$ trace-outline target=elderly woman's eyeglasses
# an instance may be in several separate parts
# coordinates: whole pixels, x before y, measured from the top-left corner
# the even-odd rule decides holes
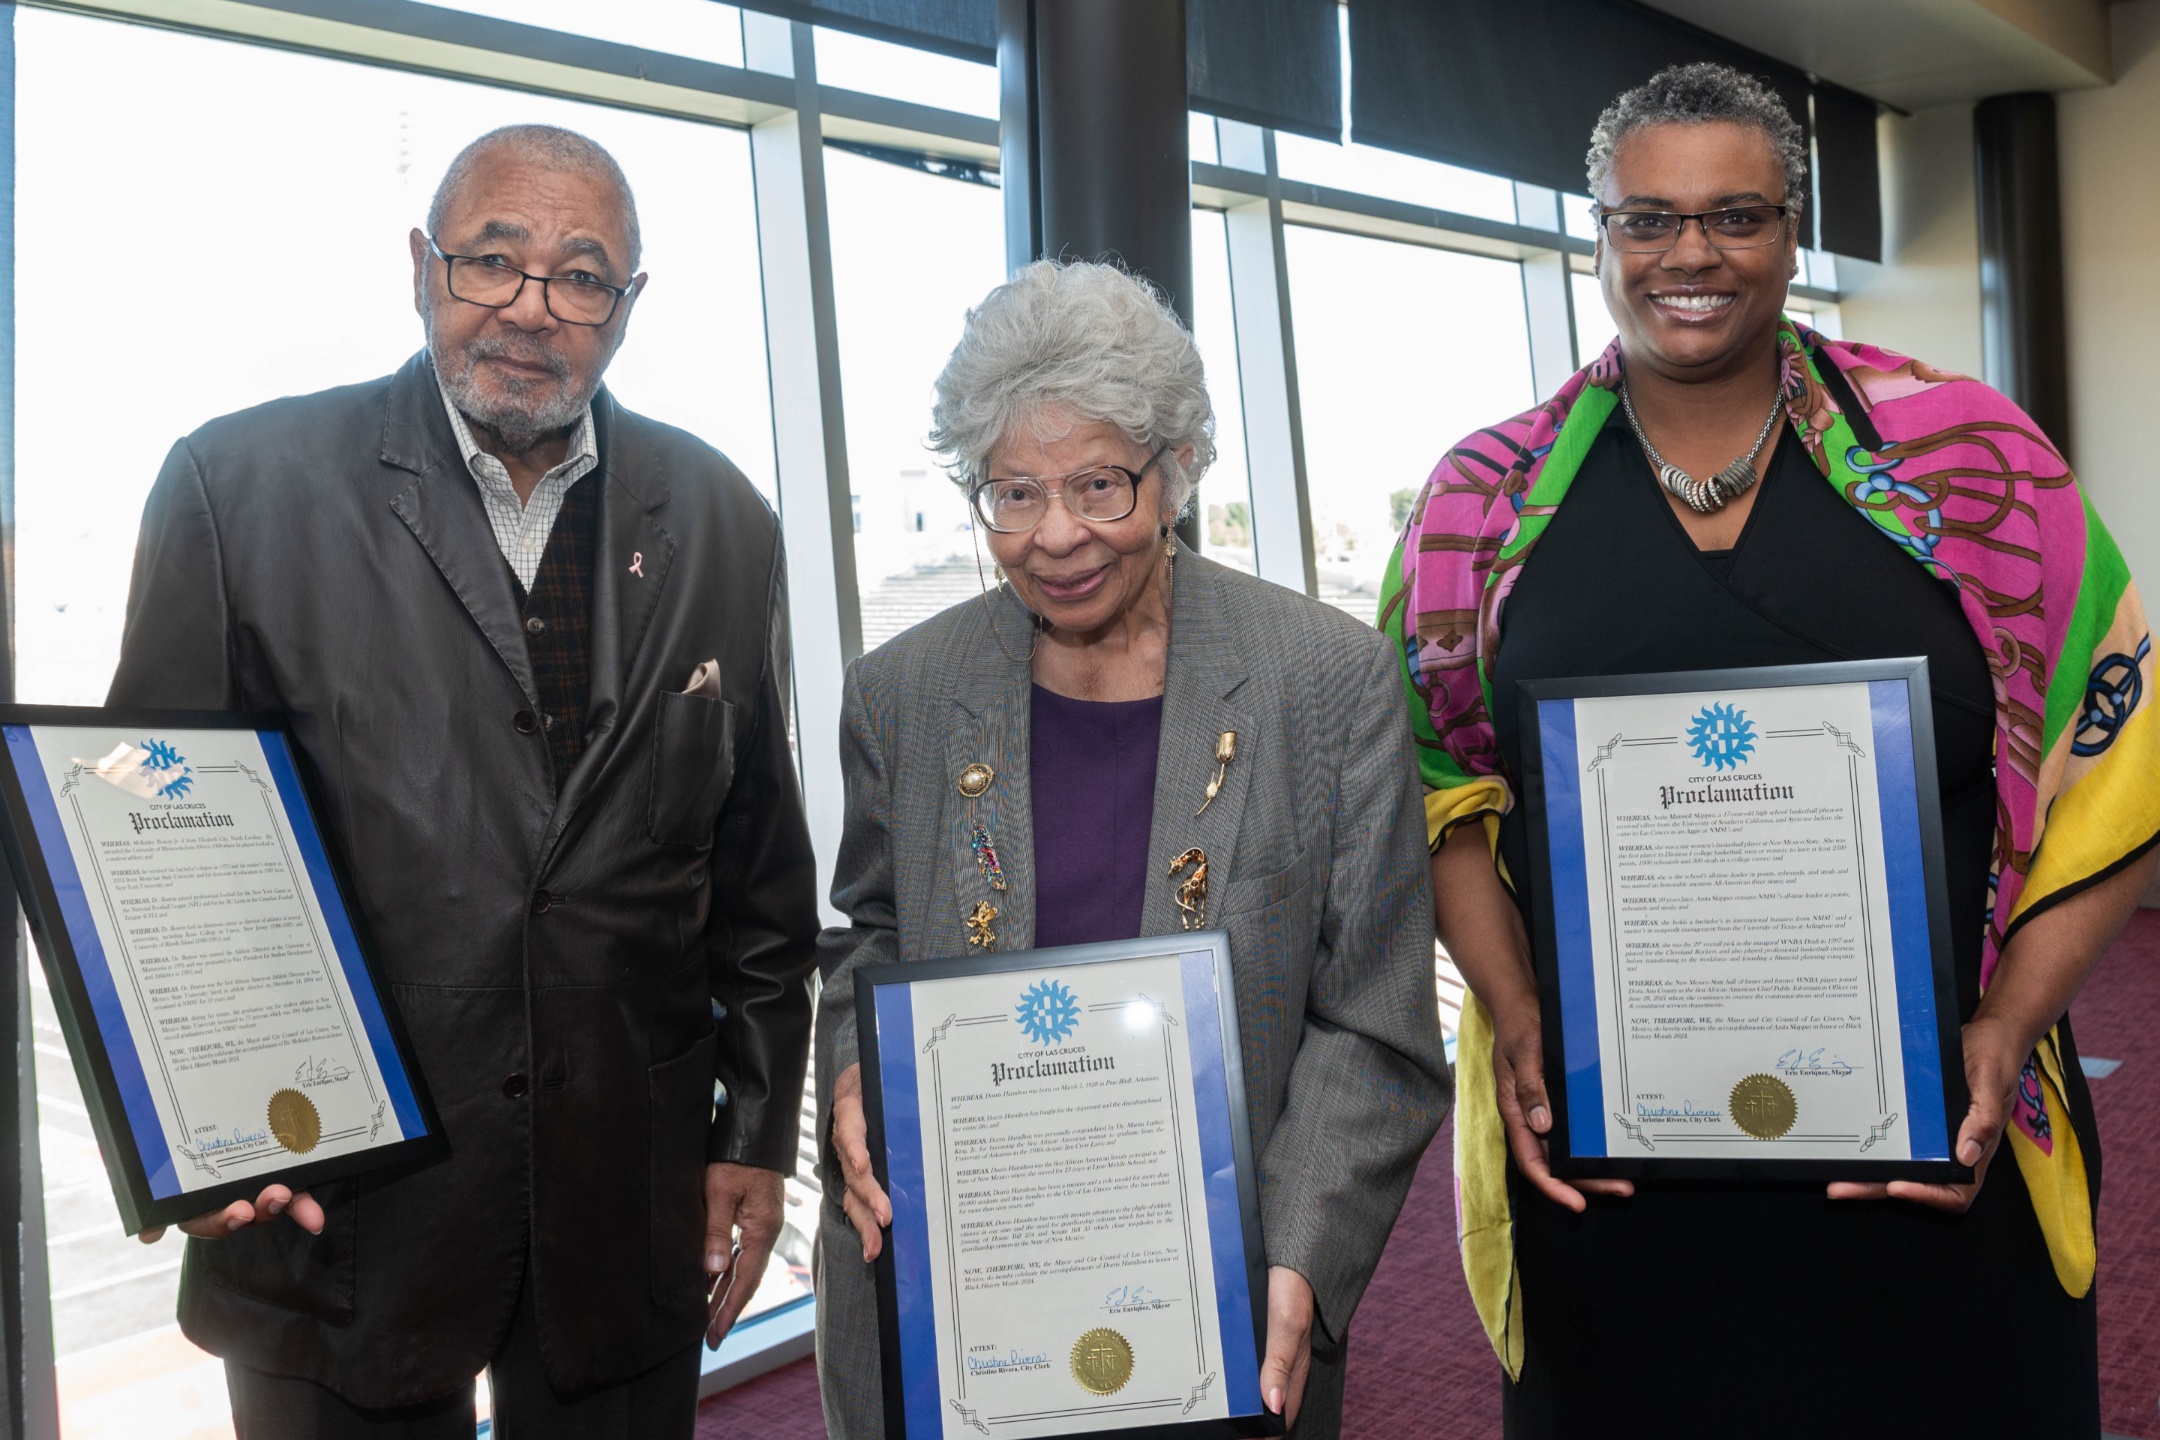
[[[504,309],[514,304],[528,281],[541,284],[546,310],[560,322],[584,326],[606,325],[629,286],[617,287],[586,273],[551,277],[534,275],[514,269],[498,258],[447,254],[429,237],[429,249],[447,266],[447,287],[454,298],[487,308]]]
[[[1763,204],[1685,213],[1642,210],[1599,210],[1596,214],[1609,244],[1617,251],[1640,253],[1668,251],[1677,247],[1688,222],[1697,222],[1710,246],[1722,250],[1757,248],[1780,239],[1788,206],[1783,204]]]
[[[1135,512],[1141,480],[1169,448],[1160,447],[1138,471],[1112,465],[1093,467],[1059,476],[991,478],[975,486],[969,498],[980,521],[993,532],[1009,534],[1029,532],[1047,516],[1051,499],[1057,499],[1078,519],[1105,524],[1122,520]],[[1062,481],[1061,489],[1052,490],[1047,481]]]

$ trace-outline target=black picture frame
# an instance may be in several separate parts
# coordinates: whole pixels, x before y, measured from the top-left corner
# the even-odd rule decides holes
[[[1950,929],[1928,666],[1925,656],[1800,665],[1531,680],[1519,685],[1523,791],[1532,872],[1524,878],[1531,904],[1533,962],[1540,998],[1547,1098],[1552,1110],[1549,1163],[1557,1177],[1763,1182],[1801,1182],[1914,1180],[1941,1183],[1970,1183],[1974,1170],[1953,1158],[1959,1127],[1970,1103],[1963,1062],[1960,1013]],[[1932,985],[1945,1118],[1953,1159],[1735,1158],[1575,1155],[1568,1092],[1569,1059],[1563,1022],[1541,701],[1874,682],[1902,681],[1907,694]]]
[[[1266,1346],[1267,1270],[1246,1101],[1228,932],[1211,930],[1020,952],[993,952],[912,963],[862,966],[854,973],[860,1071],[873,1172],[882,1189],[891,1192],[876,1005],[880,988],[962,976],[1028,973],[1205,950],[1212,951],[1229,1135],[1235,1169],[1256,1366],[1264,1361]],[[874,1269],[878,1303],[880,1352],[887,1440],[908,1440],[893,1227],[888,1226]],[[1102,1430],[1073,1430],[1059,1440],[1237,1440],[1284,1435],[1283,1418],[1264,1412],[1253,1415]]]
[[[58,1017],[126,1231],[133,1234],[216,1211],[237,1199],[253,1201],[267,1184],[284,1184],[296,1192],[361,1173],[431,1164],[449,1155],[448,1140],[353,891],[336,837],[321,824],[319,788],[284,716],[274,713],[156,709],[0,705],[0,731],[17,726],[155,730],[247,730],[279,737],[291,758],[305,808],[301,819],[321,846],[336,888],[334,898],[316,891],[318,905],[333,898],[343,911],[425,1131],[388,1144],[294,1164],[161,1197],[153,1196],[136,1137],[94,1009],[11,746],[0,743],[0,839],[48,980]]]

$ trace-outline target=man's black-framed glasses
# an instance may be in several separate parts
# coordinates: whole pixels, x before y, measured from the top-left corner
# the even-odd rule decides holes
[[[1750,249],[1770,244],[1782,237],[1784,219],[1791,207],[1784,204],[1759,204],[1685,213],[1647,210],[1598,210],[1597,217],[1608,243],[1617,251],[1640,253],[1669,251],[1677,246],[1689,220],[1698,223],[1709,245],[1721,250]]]
[[[444,252],[431,235],[428,239],[430,251],[447,266],[447,286],[453,298],[487,308],[502,309],[514,304],[528,281],[541,284],[547,311],[560,322],[584,326],[604,326],[612,317],[621,298],[630,293],[630,286],[614,286],[592,275],[542,276],[519,271],[495,257],[455,255]]]
[[[969,497],[979,521],[993,532],[1011,534],[1029,532],[1047,516],[1052,499],[1058,499],[1076,518],[1097,523],[1112,523],[1129,517],[1137,507],[1139,487],[1144,477],[1169,447],[1160,447],[1137,471],[1114,465],[1092,467],[1058,476],[992,478],[976,484]],[[1061,488],[1053,491],[1047,481],[1062,481]]]

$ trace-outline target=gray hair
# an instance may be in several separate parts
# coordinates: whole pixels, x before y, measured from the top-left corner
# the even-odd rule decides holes
[[[1215,457],[1214,418],[1199,350],[1180,319],[1155,287],[1113,264],[1043,261],[1026,265],[969,312],[961,339],[937,380],[930,442],[957,483],[969,486],[986,473],[991,454],[1020,430],[1060,415],[1075,423],[1108,422],[1146,448],[1168,447],[1160,462],[1168,515],[1182,511]],[[1189,446],[1191,464],[1179,464],[1177,452]]]
[[[439,231],[451,203],[483,159],[499,149],[511,150],[521,159],[537,161],[553,169],[597,178],[614,188],[619,197],[629,250],[628,270],[635,273],[642,257],[642,240],[633,191],[617,160],[604,148],[586,136],[564,128],[541,124],[518,124],[497,128],[472,141],[454,158],[435,191],[427,214],[427,227],[431,238]]]
[[[1798,216],[1807,197],[1808,154],[1806,136],[1779,95],[1758,79],[1720,63],[1700,62],[1666,67],[1641,86],[1624,92],[1602,113],[1593,131],[1586,162],[1590,192],[1595,198],[1610,175],[1619,143],[1636,131],[1653,125],[1728,122],[1757,129],[1765,135],[1784,170],[1789,215]]]

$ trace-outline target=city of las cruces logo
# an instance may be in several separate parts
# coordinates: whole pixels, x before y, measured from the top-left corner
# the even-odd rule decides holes
[[[1751,755],[1755,747],[1755,730],[1745,711],[1733,705],[1713,703],[1705,706],[1694,718],[1688,729],[1688,742],[1698,761],[1717,770],[1735,769]]]
[[[1058,1043],[1070,1037],[1076,1029],[1079,1021],[1079,1009],[1073,992],[1059,980],[1042,980],[1025,989],[1016,1008],[1017,1020],[1023,1031],[1038,1045],[1045,1046]]]
[[[1090,1056],[1085,1045],[1056,1050],[1047,1049],[1076,1036],[1082,1013],[1075,993],[1062,981],[1044,978],[1023,988],[1013,1015],[1022,1033],[1040,1050],[1017,1057],[1015,1063],[991,1061],[990,1076],[993,1087],[1016,1081],[1039,1081],[1115,1070],[1115,1056]]]
[[[170,800],[184,799],[193,789],[194,783],[192,772],[185,759],[170,742],[153,738],[142,741],[144,756],[140,768],[143,779],[151,785],[158,798]]]

